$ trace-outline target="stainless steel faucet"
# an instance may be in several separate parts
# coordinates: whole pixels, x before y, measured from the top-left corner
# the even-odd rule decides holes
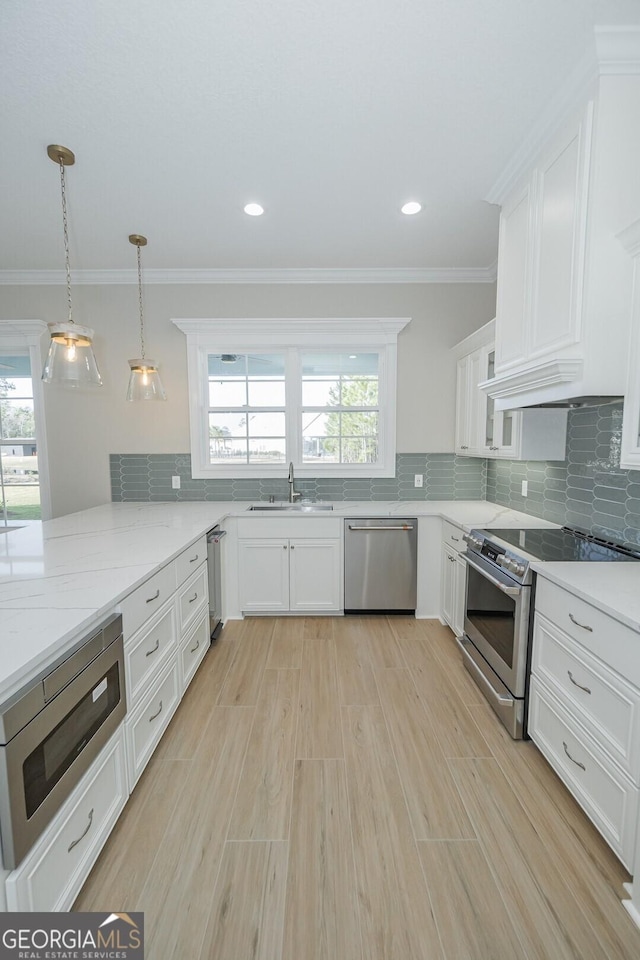
[[[299,499],[301,499],[302,495],[300,492],[295,491],[294,486],[295,480],[294,475],[294,471],[293,462],[289,462],[289,467],[288,479],[289,487],[289,502],[292,503]]]

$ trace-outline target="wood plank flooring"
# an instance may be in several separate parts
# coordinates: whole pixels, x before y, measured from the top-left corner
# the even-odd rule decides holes
[[[74,910],[145,911],[146,960],[549,960],[639,960],[640,936],[620,902],[627,874],[531,742],[514,742],[507,736],[463,669],[452,633],[436,621],[395,618],[255,618],[227,624],[217,645],[211,648],[75,904]]]

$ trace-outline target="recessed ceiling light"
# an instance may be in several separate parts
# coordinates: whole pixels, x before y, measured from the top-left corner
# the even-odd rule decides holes
[[[414,215],[420,212],[422,208],[422,206],[419,202],[415,201],[411,201],[404,204],[401,208],[401,212],[406,215]]]
[[[245,213],[251,216],[261,216],[264,212],[264,208],[258,203],[253,202],[245,205],[244,210]]]

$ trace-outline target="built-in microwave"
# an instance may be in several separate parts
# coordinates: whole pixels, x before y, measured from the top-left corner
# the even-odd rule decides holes
[[[126,712],[122,626],[122,618],[117,614],[101,624],[63,661],[28,685],[0,707],[0,827],[4,865],[8,870],[16,867],[51,820],[121,722]]]

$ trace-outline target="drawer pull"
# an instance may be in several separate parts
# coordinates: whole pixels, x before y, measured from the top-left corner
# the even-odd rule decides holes
[[[69,852],[82,841],[89,831],[92,825],[94,811],[93,807],[88,814],[88,823],[85,829],[81,835],[68,846],[68,852]]]
[[[158,638],[154,647],[145,653],[146,658],[147,657],[153,654],[158,650],[159,646],[159,638]]]
[[[157,718],[162,711],[163,707],[163,703],[161,699],[159,703],[159,708],[157,712],[148,718],[149,722],[151,722]]]
[[[198,595],[197,590],[196,592],[192,598],[190,598],[188,602],[191,604],[192,603],[198,598]]]
[[[193,648],[190,649],[190,653],[194,653],[199,647],[200,643],[200,641],[198,640]]]
[[[587,687],[580,684],[575,680],[570,670],[567,670],[568,675],[571,682],[574,685],[588,694],[591,694],[591,690]]]
[[[584,764],[576,760],[570,755],[566,742],[563,741],[563,745],[564,751],[567,757],[576,765],[586,772],[586,768]]]
[[[452,535],[451,538],[453,540],[457,542],[461,539]]]
[[[146,604],[154,601],[158,599],[160,595],[160,591],[158,588],[155,594],[155,595],[151,597],[146,600]]]
[[[449,562],[451,563],[455,563],[456,561],[456,560],[453,556],[449,555],[448,558]]]
[[[197,554],[191,559],[190,559],[189,563],[192,563],[197,561],[199,557],[199,554]]]
[[[572,623],[589,632],[593,632],[593,628],[591,626],[583,624],[576,620],[570,612],[568,615]]]

